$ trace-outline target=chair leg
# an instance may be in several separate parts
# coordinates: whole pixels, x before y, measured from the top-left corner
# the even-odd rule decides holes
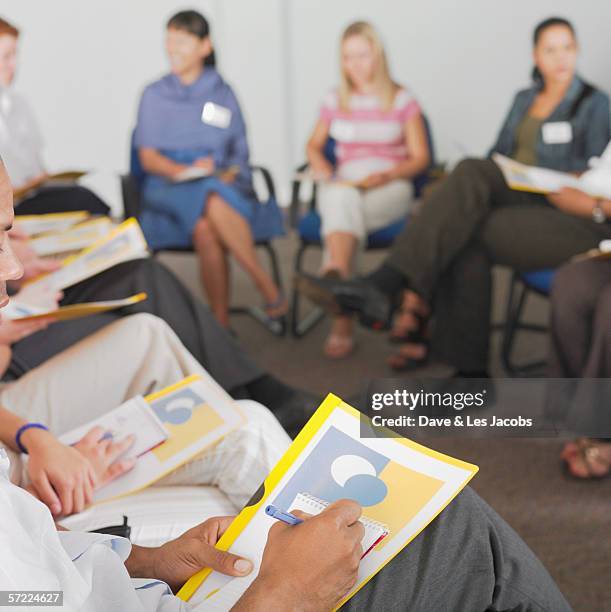
[[[512,355],[517,337],[518,331],[528,331],[547,332],[547,327],[539,325],[526,323],[521,321],[527,296],[530,290],[522,282],[517,273],[513,273],[506,308],[506,317],[502,341],[501,355],[503,366],[511,376],[524,376],[545,366],[545,361],[541,360],[518,364],[514,362]]]
[[[232,307],[229,311],[233,314],[246,314],[260,323],[273,334],[280,337],[286,335],[287,327],[286,316],[278,321],[270,321],[266,313],[261,307],[251,305],[244,307]],[[257,247],[263,248],[267,253],[270,263],[272,278],[282,292],[283,286],[281,274],[277,256],[272,244],[268,242],[257,244]]]
[[[300,315],[301,295],[296,289],[294,283],[291,293],[290,329],[293,337],[301,338],[318,324],[325,316],[325,311],[319,307],[315,307],[307,316],[300,320]],[[303,271],[303,258],[309,245],[302,241],[295,256],[294,271],[294,277]]]

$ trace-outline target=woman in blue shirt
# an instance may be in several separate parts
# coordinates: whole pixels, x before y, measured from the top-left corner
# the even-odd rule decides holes
[[[275,283],[258,261],[251,226],[259,206],[253,190],[248,161],[249,155],[245,125],[238,102],[232,90],[215,69],[215,59],[206,18],[194,11],[183,11],[172,17],[167,26],[166,48],[172,72],[146,87],[141,99],[134,142],[144,171],[142,227],[152,249],[194,246],[200,260],[201,277],[214,314],[222,325],[228,326],[229,296],[229,274],[228,255],[232,254],[253,280],[264,298],[266,312],[270,318],[279,318],[287,312],[287,302]],[[199,170],[211,176],[194,180],[181,180],[186,173]],[[228,169],[234,170],[221,178],[217,173]]]

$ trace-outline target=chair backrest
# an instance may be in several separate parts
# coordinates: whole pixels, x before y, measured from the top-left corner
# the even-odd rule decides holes
[[[420,197],[426,184],[430,181],[430,176],[429,174],[432,168],[436,167],[436,156],[431,126],[427,117],[424,113],[422,115],[430,157],[430,162],[427,168],[413,179],[414,191],[415,197]]]
[[[426,169],[412,180],[414,187],[415,197],[420,197],[425,186],[430,180],[429,172],[436,164],[435,150],[430,123],[426,115],[422,114],[423,121],[425,129],[427,142],[430,154],[430,164]],[[326,142],[323,151],[325,158],[334,166],[337,164],[335,151],[336,143],[335,138],[329,137]]]
[[[138,217],[141,211],[141,190],[143,181],[146,174],[141,165],[137,149],[135,145],[135,130],[131,133],[129,157],[130,159],[128,174],[122,175],[121,182],[125,218],[134,217]]]
[[[130,173],[137,183],[140,188],[146,175],[146,173],[141,164],[139,156],[138,150],[135,144],[135,130],[133,130],[130,141]]]

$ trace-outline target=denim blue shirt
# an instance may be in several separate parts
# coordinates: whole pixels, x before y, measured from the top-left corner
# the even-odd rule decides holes
[[[579,77],[575,76],[563,99],[544,123],[570,121],[572,128],[572,138],[569,142],[552,144],[544,142],[541,129],[538,135],[536,147],[536,154],[539,166],[567,172],[580,172],[587,169],[589,159],[602,153],[611,138],[611,121],[608,95],[596,88],[581,102],[573,118],[570,118],[572,107],[584,88],[584,83]],[[541,88],[538,84],[518,92],[502,127],[497,140],[490,153],[496,152],[511,157],[515,150],[518,127],[524,116],[532,105]]]
[[[169,74],[145,88],[140,103],[134,139],[136,148],[153,148],[177,162],[189,164],[199,157],[212,156],[217,168],[225,168],[231,165],[239,165],[240,173],[234,185],[247,192],[251,191],[251,173],[249,167],[249,152],[245,124],[238,101],[232,89],[213,67],[207,67],[193,84],[184,85],[175,74]],[[205,102],[212,102],[230,111],[230,122],[224,128],[202,122],[202,110]]]

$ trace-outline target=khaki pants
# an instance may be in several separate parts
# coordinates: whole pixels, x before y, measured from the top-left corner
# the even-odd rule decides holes
[[[172,384],[191,374],[203,373],[203,369],[164,322],[152,315],[140,314],[119,320],[66,350],[0,391],[0,403],[7,409],[27,420],[46,424],[54,434],[60,435],[107,412],[135,395],[149,393]],[[227,436],[218,444],[159,481],[158,485],[216,485],[237,507],[241,507],[255,491],[290,444],[290,439],[272,414],[260,404],[246,399],[242,404],[248,417],[247,423]]]

